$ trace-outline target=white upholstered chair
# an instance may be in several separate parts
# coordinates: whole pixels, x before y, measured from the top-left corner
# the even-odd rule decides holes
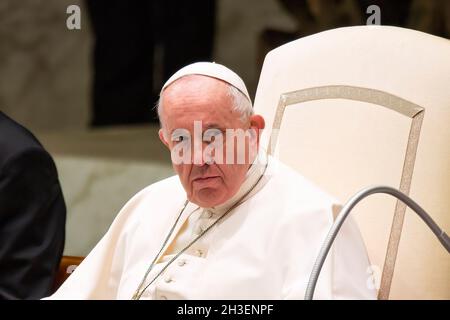
[[[275,49],[266,56],[255,99],[255,112],[263,115],[267,121],[262,144],[273,154],[343,202],[359,190],[369,185],[382,184],[398,188],[416,200],[444,230],[450,230],[450,59],[450,41],[413,30],[383,26],[358,26],[331,30],[300,39]],[[450,299],[450,258],[433,235],[414,213],[387,196],[380,195],[366,200],[352,212],[360,227],[367,246],[372,265],[372,271],[381,283],[379,298],[403,299],[407,298]]]

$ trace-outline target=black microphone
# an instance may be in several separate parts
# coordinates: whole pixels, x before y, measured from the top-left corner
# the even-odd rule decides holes
[[[367,187],[356,194],[345,204],[332,226],[321,248],[311,273],[305,295],[305,300],[312,300],[319,275],[328,253],[342,225],[349,214],[356,204],[366,197],[372,194],[381,193],[388,194],[397,198],[419,215],[436,236],[449,254],[450,252],[450,238],[417,203],[405,194],[394,188],[386,186]]]

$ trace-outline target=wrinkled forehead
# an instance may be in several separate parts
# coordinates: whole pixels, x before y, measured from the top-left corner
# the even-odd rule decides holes
[[[164,90],[161,96],[160,105],[162,113],[166,116],[171,115],[173,110],[178,110],[182,109],[183,112],[194,112],[198,111],[207,112],[216,112],[218,108],[224,109],[228,112],[233,105],[233,99],[230,93],[230,85],[223,81],[206,76],[198,75],[190,75],[179,79],[166,88]]]

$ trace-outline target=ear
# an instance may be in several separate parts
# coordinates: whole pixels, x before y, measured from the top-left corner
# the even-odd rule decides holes
[[[260,115],[255,114],[255,115],[250,116],[250,127],[258,131],[261,130],[263,130],[265,127],[265,122],[264,118]]]
[[[169,148],[169,145],[165,138],[164,131],[162,128],[161,129],[160,128],[158,132],[159,136],[159,137],[162,143],[168,148]]]
[[[257,142],[259,146],[259,138],[261,134],[261,129],[262,131],[265,127],[265,121],[263,117],[263,116],[256,114],[251,116],[250,117],[250,128],[255,130],[257,134]]]

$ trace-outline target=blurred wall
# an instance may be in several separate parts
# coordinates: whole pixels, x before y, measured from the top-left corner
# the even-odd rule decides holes
[[[90,35],[86,15],[82,15],[82,30],[69,31],[66,26],[66,9],[69,4],[80,4],[81,0],[24,0],[20,1],[8,0],[1,0],[0,5],[0,109],[32,130],[46,130],[68,128],[84,128],[87,122],[89,113],[88,101],[90,77],[89,62]]]
[[[238,73],[245,81],[251,96],[254,97],[260,73],[260,68],[257,63],[258,51],[258,40],[263,30],[269,27],[290,31],[296,30],[296,23],[281,6],[277,0],[248,0],[244,1],[234,0],[222,0],[218,2],[217,29],[214,56],[217,63],[224,64]]]
[[[90,34],[87,16],[83,11],[83,5],[81,0],[1,0],[0,5],[0,109],[16,120],[32,130],[48,130],[85,128],[89,117],[90,65],[89,61],[90,49]],[[82,30],[68,30],[66,26],[66,7],[71,4],[80,5],[82,11],[81,18]]]
[[[92,71],[91,69],[92,39],[90,24],[86,6],[82,0],[1,0],[0,8],[0,109],[16,120],[34,131],[51,131],[63,129],[86,129],[90,120]],[[217,6],[216,37],[214,47],[214,60],[230,67],[240,74],[246,82],[252,95],[254,95],[260,71],[256,63],[258,35],[267,27],[291,30],[295,27],[295,23],[281,7],[276,0],[219,0]],[[66,25],[66,7],[71,4],[78,4],[81,9],[81,30],[67,30]]]

